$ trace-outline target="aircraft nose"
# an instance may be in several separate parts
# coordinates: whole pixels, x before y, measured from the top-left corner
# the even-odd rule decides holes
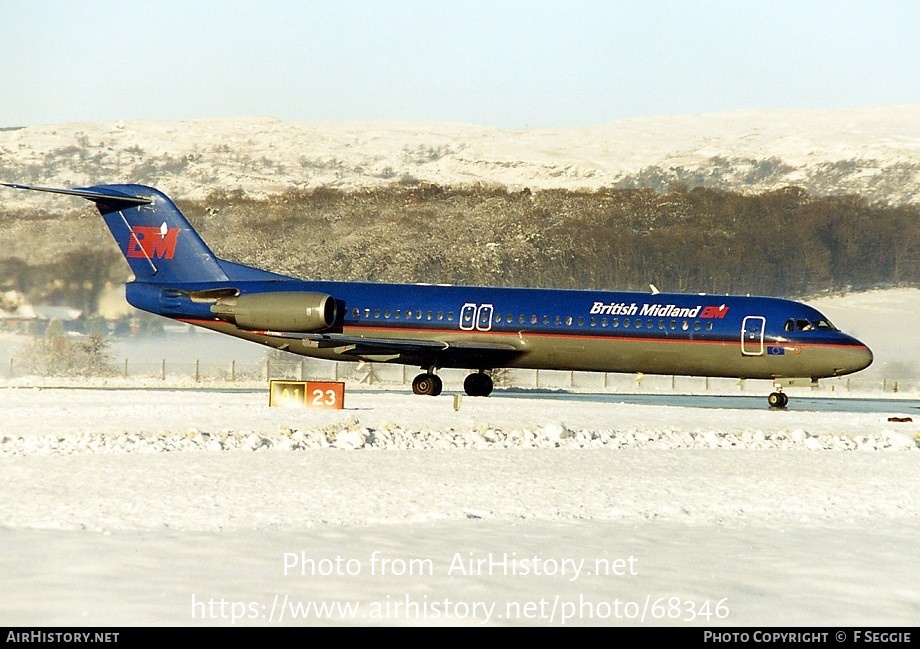
[[[841,360],[841,366],[835,371],[839,375],[854,373],[866,368],[874,361],[874,355],[868,346],[856,340],[857,344],[847,348],[843,353]]]

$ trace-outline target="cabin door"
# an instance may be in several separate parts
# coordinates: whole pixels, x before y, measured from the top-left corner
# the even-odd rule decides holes
[[[493,304],[485,304],[467,303],[462,306],[460,317],[460,330],[471,331],[475,329],[481,331],[490,331],[492,324],[492,320],[494,309]]]
[[[750,356],[759,356],[764,354],[764,339],[765,317],[761,316],[748,316],[743,319],[741,335],[741,350],[743,355]]]

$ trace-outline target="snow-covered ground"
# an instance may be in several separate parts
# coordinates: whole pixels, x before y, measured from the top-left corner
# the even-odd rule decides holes
[[[412,396],[407,389],[366,389],[349,382],[343,411],[268,407],[267,391],[215,383],[180,390],[178,382],[130,380],[89,381],[82,387],[22,377],[0,383],[0,579],[0,620],[11,626],[363,625],[914,626],[920,606],[920,571],[914,558],[920,525],[920,399],[871,414],[758,409],[657,406],[500,393],[486,399]],[[842,329],[853,330],[885,357],[903,337],[883,323],[916,319],[915,290],[831,298],[821,306]],[[917,360],[916,342],[901,350],[902,361]],[[767,384],[750,385],[746,394],[766,394]]]

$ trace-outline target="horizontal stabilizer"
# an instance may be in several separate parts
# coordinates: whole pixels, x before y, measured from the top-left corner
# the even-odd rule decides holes
[[[1,185],[12,188],[77,196],[96,202],[117,203],[129,206],[149,204],[153,202],[153,197],[131,195],[109,188],[64,189],[60,188],[41,187],[18,184],[0,183]]]

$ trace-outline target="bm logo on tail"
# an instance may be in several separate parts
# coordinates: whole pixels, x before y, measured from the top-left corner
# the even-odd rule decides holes
[[[162,259],[171,260],[174,256],[179,228],[168,228],[164,221],[159,228],[148,226],[131,226],[132,235],[129,240],[126,255],[129,258]]]

